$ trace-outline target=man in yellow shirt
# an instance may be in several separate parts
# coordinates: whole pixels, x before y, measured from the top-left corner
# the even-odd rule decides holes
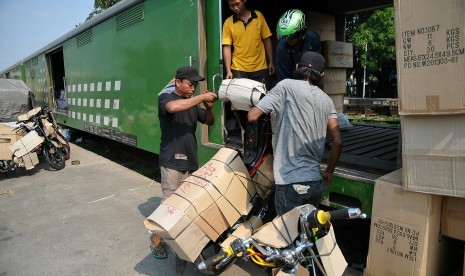
[[[248,10],[245,6],[246,0],[228,0],[229,8],[235,13],[226,19],[223,26],[222,44],[223,46],[223,56],[227,79],[233,78],[247,78],[262,82],[268,85],[270,75],[274,74],[274,63],[272,49],[271,38],[272,34],[261,11]],[[267,64],[266,56],[270,62]]]

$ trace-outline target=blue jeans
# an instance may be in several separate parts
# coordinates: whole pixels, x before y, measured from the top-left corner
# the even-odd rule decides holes
[[[275,185],[275,206],[277,215],[282,215],[296,207],[301,205],[308,204],[312,204],[315,208],[319,205],[323,191],[323,180],[317,181],[312,181],[282,185]],[[293,185],[300,185],[309,187],[305,193],[299,193],[295,190]]]

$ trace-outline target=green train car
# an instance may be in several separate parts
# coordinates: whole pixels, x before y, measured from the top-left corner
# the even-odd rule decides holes
[[[226,0],[123,0],[97,16],[87,21],[9,68],[0,72],[0,77],[22,79],[32,90],[39,105],[48,105],[54,110],[57,121],[62,125],[101,136],[154,153],[159,153],[160,131],[157,113],[157,97],[161,91],[172,89],[174,72],[178,66],[194,65],[207,79],[199,85],[199,90],[217,91],[223,76],[221,37],[222,23],[231,13]],[[393,6],[393,0],[343,0],[311,1],[247,0],[247,7],[262,11],[274,35],[276,23],[283,12],[291,8],[298,8],[310,14],[310,27],[320,32],[323,39],[344,41],[346,14],[358,11]],[[360,207],[370,215],[374,176],[359,171],[356,178],[346,173],[336,174],[333,187],[326,193],[324,203],[337,207],[348,205]],[[220,147],[224,146],[225,122],[231,115],[221,102],[216,102],[214,109],[217,118],[213,126],[197,128],[201,163],[206,162]],[[331,199],[333,194],[335,198],[343,198],[338,202]]]

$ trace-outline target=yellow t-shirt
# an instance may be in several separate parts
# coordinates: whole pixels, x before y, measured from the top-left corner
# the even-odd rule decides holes
[[[252,15],[247,24],[245,25],[242,20],[239,19],[233,15],[227,18],[224,23],[223,27],[222,44],[225,45],[232,45],[234,49],[232,55],[232,60],[231,69],[247,72],[253,72],[268,68],[266,60],[266,55],[263,40],[271,36],[271,32],[261,12],[257,11],[251,11]]]

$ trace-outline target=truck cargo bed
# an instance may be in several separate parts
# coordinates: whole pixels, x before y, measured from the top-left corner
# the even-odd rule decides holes
[[[339,161],[337,167],[348,173],[352,170],[357,171],[353,174],[360,174],[360,172],[368,173],[381,176],[395,170],[400,167],[401,158],[399,145],[400,133],[400,128],[397,126],[387,126],[357,123],[352,123],[353,127],[341,130],[343,144],[342,153]],[[331,143],[331,138],[327,136],[326,147],[323,159],[324,164],[329,158],[329,151]]]

